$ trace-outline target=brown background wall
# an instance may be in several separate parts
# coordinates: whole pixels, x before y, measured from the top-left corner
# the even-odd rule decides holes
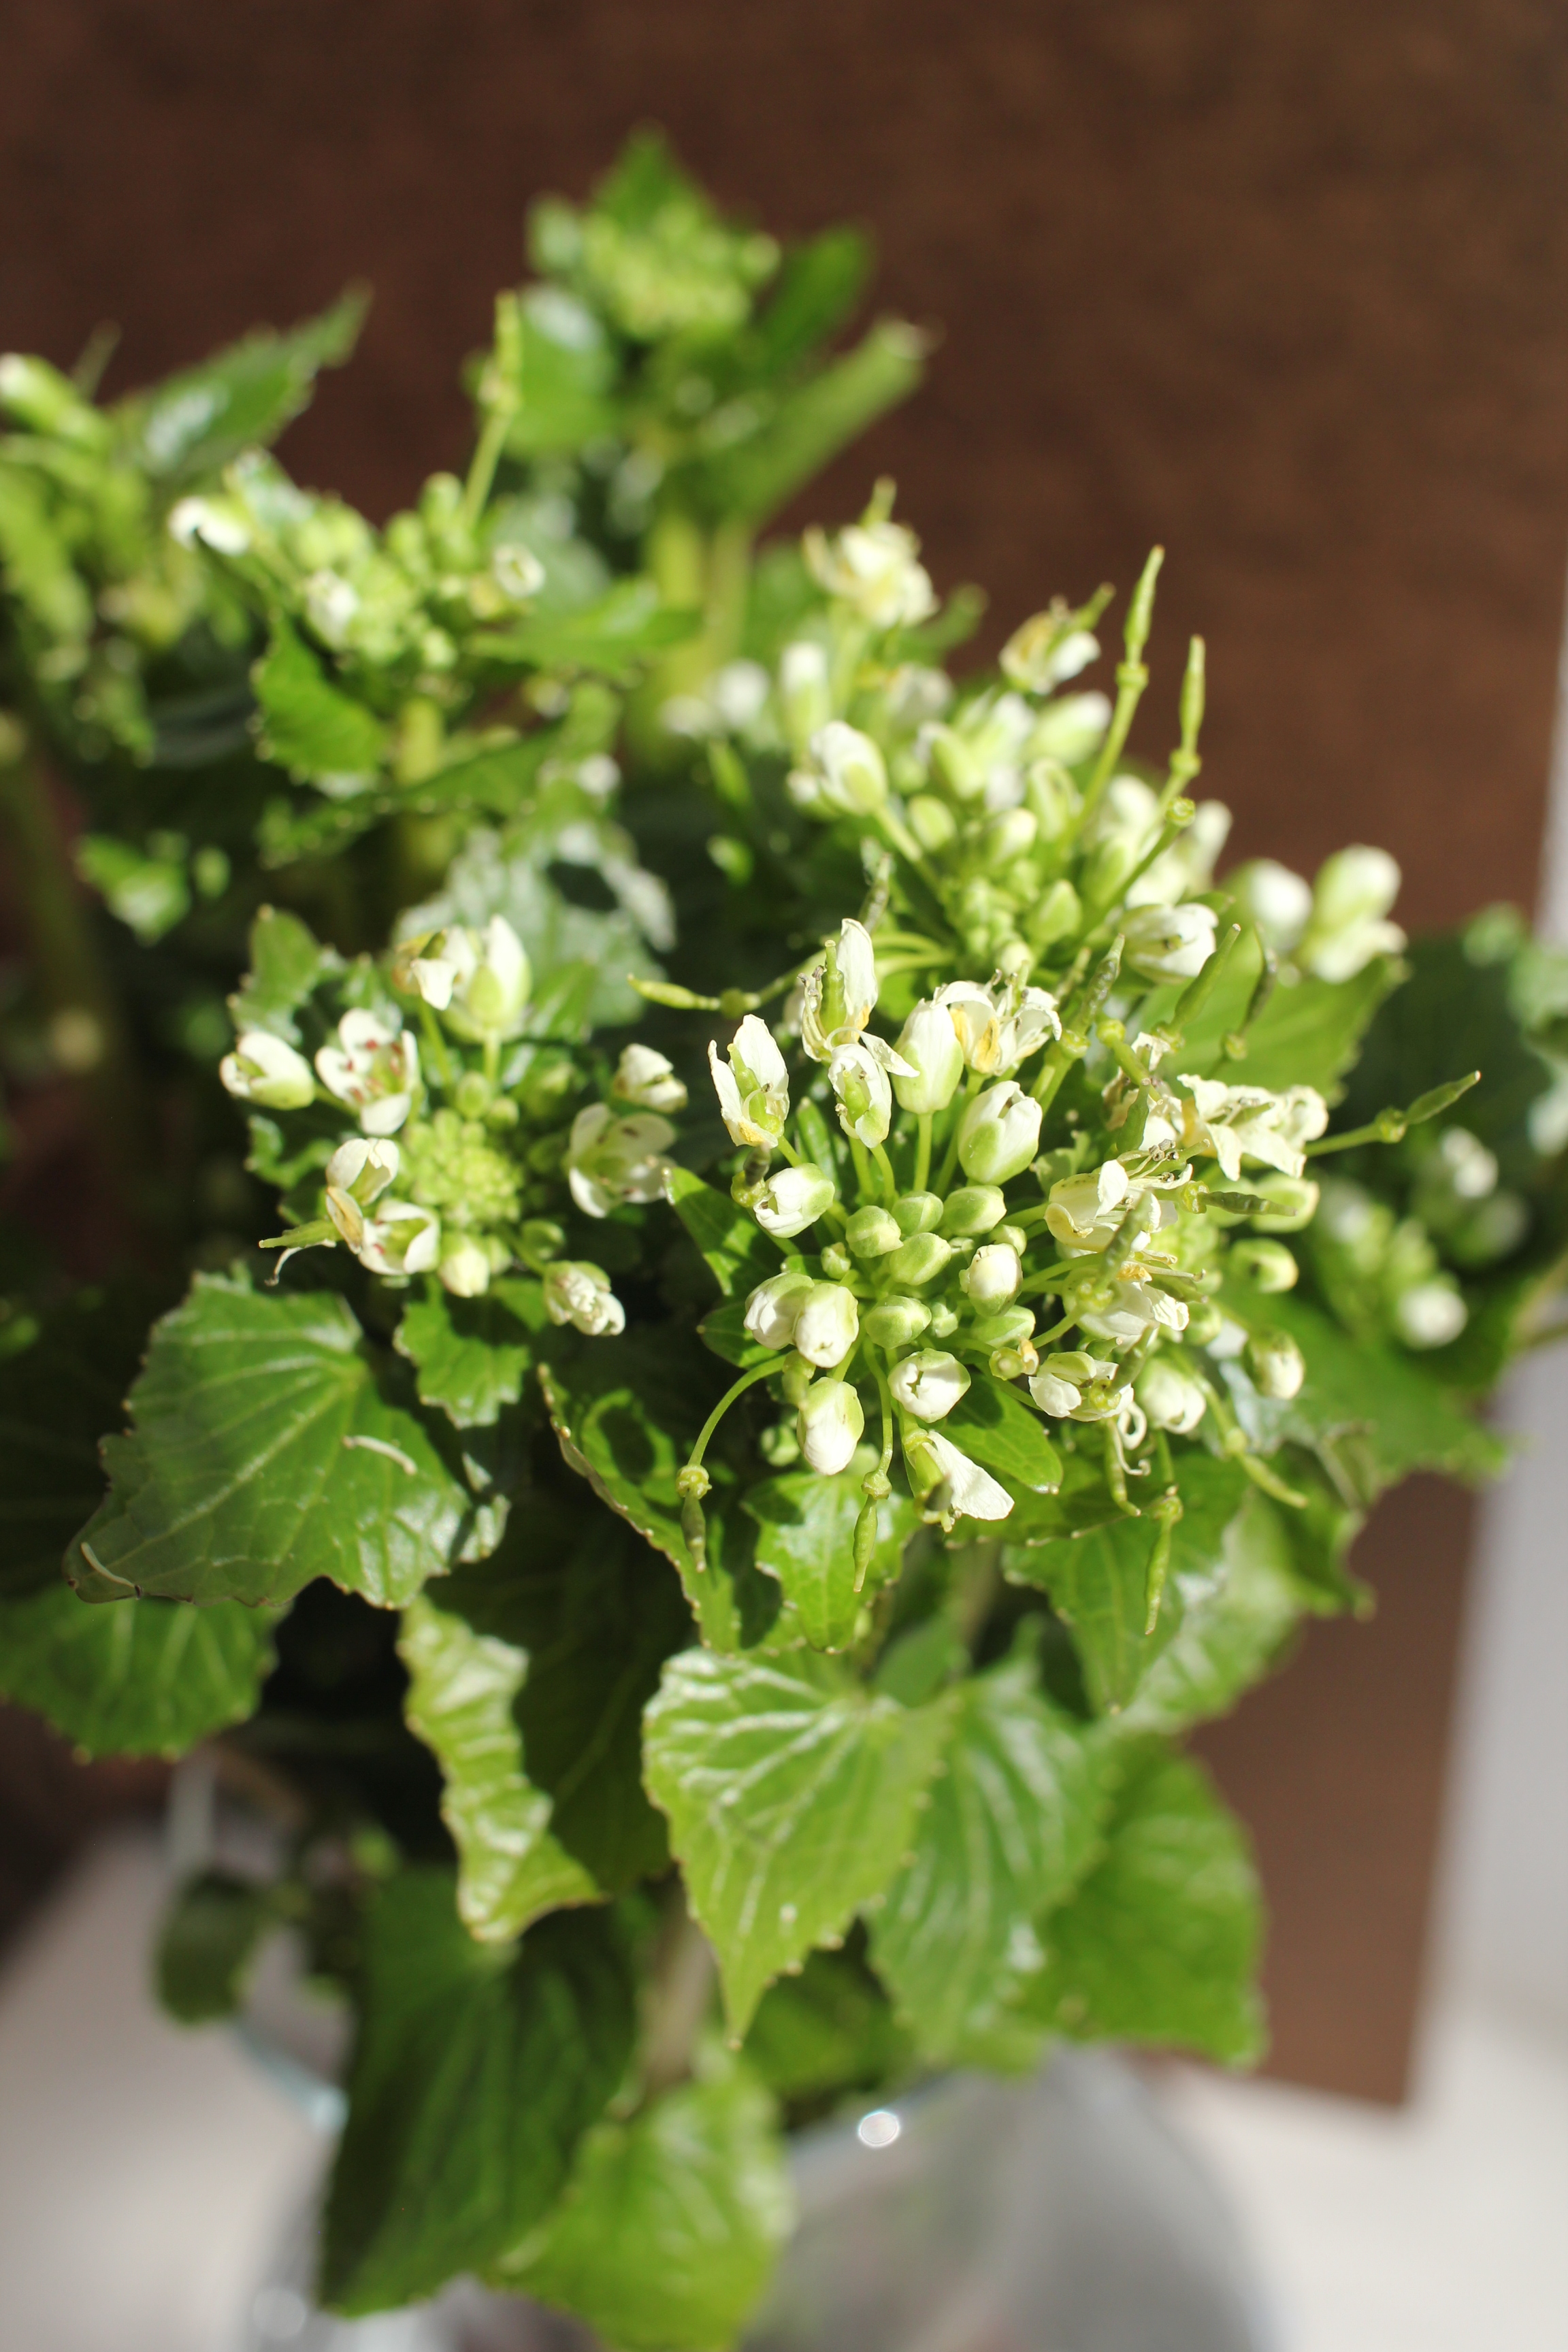
[[[579,194],[636,121],[659,120],[717,192],[788,234],[853,216],[880,239],[882,304],[946,330],[925,394],[840,466],[815,505],[846,515],[879,469],[894,471],[941,583],[977,577],[994,594],[992,635],[1055,591],[1131,578],[1152,539],[1170,547],[1148,748],[1164,745],[1184,632],[1206,632],[1212,678],[1205,782],[1237,809],[1237,845],[1308,866],[1345,837],[1385,842],[1406,867],[1408,919],[1430,923],[1534,887],[1568,512],[1568,16],[1543,0],[810,0],[745,9],[714,0],[9,0],[0,96],[0,341],[68,361],[102,318],[124,327],[110,384],[146,379],[258,320],[287,321],[364,276],[378,296],[361,354],[291,436],[293,466],[384,513],[464,446],[457,362],[485,339],[491,291],[517,275],[522,206],[545,188]],[[1322,1630],[1287,1678],[1207,1743],[1258,1832],[1278,1918],[1278,2062],[1287,2072],[1388,2095],[1402,2080],[1439,1782],[1467,1520],[1430,1494],[1384,1515],[1363,1565],[1386,1594],[1378,1628]]]

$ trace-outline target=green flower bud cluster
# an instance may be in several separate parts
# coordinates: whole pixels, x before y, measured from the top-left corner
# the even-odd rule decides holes
[[[570,1254],[574,1223],[599,1222],[661,1197],[674,1128],[650,1103],[683,1108],[686,1092],[667,1058],[646,1045],[626,1046],[597,1100],[582,1101],[587,1074],[575,1057],[528,1034],[531,982],[528,956],[506,919],[497,916],[479,932],[457,925],[351,967],[319,949],[317,985],[286,1012],[268,1006],[272,1026],[243,1020],[247,995],[235,1000],[241,1033],[220,1071],[227,1091],[252,1109],[252,1169],[280,1186],[293,1223],[268,1248],[345,1244],[370,1272],[395,1280],[430,1272],[456,1297],[479,1296],[497,1276],[519,1268],[544,1276],[547,1315],[594,1336],[620,1330],[625,1314],[602,1267]]]

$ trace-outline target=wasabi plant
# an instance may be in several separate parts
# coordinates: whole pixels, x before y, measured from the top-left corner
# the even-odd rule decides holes
[[[949,673],[979,600],[940,596],[885,483],[850,525],[759,550],[759,530],[818,463],[914,381],[919,339],[887,324],[835,356],[866,257],[843,232],[790,252],[713,209],[654,141],[637,142],[589,206],[535,213],[536,283],[499,301],[494,347],[473,364],[474,455],[380,530],[260,452],[352,320],[247,346],[190,384],[283,383],[167,458],[191,386],[105,410],[38,362],[0,362],[13,437],[0,446],[7,814],[44,908],[33,991],[5,1015],[21,1156],[40,1075],[93,1087],[134,1278],[17,1273],[0,1334],[0,1685],[92,1753],[178,1755],[201,1741],[267,1805],[272,1851],[182,1886],[157,1954],[164,2000],[191,2022],[239,2009],[262,1939],[287,1931],[312,1982],[353,2012],[346,2117],[325,2207],[322,2294],[350,2313],[398,2306],[466,2272],[571,2312],[627,2352],[735,2342],[790,2231],[789,2132],[953,2065],[1028,2070],[1063,2036],[1258,2055],[1260,1909],[1246,1838],[1181,1741],[1279,1664],[1303,1618],[1371,1604],[1346,1556],[1371,1501],[1416,1467],[1479,1479],[1503,1454],[1471,1412],[1518,1348],[1552,1336],[1565,1255],[1563,969],[1506,909],[1413,948],[1394,921],[1398,870],[1374,848],[1343,849],[1310,883],[1267,861],[1224,871],[1228,812],[1199,797],[1205,650],[1193,641],[1160,761],[1135,751],[1160,551],[1124,604],[1109,695],[1100,686],[1108,589],[1024,619],[992,666]],[[226,719],[170,761],[172,684],[221,672]],[[32,551],[48,542],[80,592],[43,597]],[[68,841],[100,908],[60,887]]]

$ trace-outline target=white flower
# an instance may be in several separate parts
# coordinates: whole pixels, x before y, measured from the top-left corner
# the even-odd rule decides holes
[[[889,1373],[889,1386],[902,1408],[922,1423],[937,1422],[952,1411],[971,1386],[970,1373],[957,1359],[942,1350],[927,1349],[902,1360]]]
[[[234,1051],[224,1057],[219,1066],[220,1080],[232,1097],[271,1109],[287,1110],[303,1108],[314,1098],[316,1087],[310,1062],[285,1041],[264,1030],[252,1029],[240,1033]]]
[[[963,1515],[987,1521],[1002,1520],[1013,1511],[1013,1498],[1005,1489],[954,1444],[935,1430],[926,1429],[905,1436],[905,1457],[916,1456],[917,1475],[924,1474],[926,1508],[950,1520]]]
[[[514,1035],[521,1027],[532,983],[529,959],[514,929],[503,916],[496,915],[480,933],[466,926],[453,926],[420,944],[420,953],[404,952],[408,982],[433,1008],[444,1013],[456,1034],[475,1042]]]
[[[1119,1223],[1131,1189],[1123,1164],[1113,1158],[1096,1169],[1060,1180],[1051,1187],[1045,1219],[1054,1239],[1073,1254],[1105,1249]]]
[[[1240,910],[1253,920],[1268,946],[1279,953],[1289,952],[1301,939],[1312,911],[1312,888],[1302,877],[1274,860],[1265,858],[1250,862],[1226,877],[1226,887],[1234,894]]]
[[[1112,1298],[1107,1305],[1079,1314],[1079,1328],[1088,1335],[1119,1346],[1142,1339],[1152,1327],[1178,1333],[1185,1328],[1190,1312],[1186,1304],[1146,1281],[1125,1280],[1115,1283]]]
[[[884,1142],[891,1126],[892,1098],[888,1063],[896,1058],[900,1071],[908,1067],[878,1038],[868,1038],[835,1050],[828,1066],[829,1081],[837,1102],[839,1120],[844,1131],[869,1149]]]
[[[1028,1166],[1037,1149],[1042,1116],[1041,1106],[1011,1081],[986,1089],[966,1108],[960,1130],[959,1158],[966,1174],[976,1182],[1004,1184]]]
[[[393,1140],[371,1140],[355,1137],[340,1145],[329,1160],[323,1176],[328,1192],[336,1191],[349,1196],[363,1208],[370,1205],[395,1182],[402,1162],[398,1145]]]
[[[857,919],[845,919],[831,955],[807,971],[802,983],[800,1027],[802,1045],[814,1061],[827,1062],[837,1048],[858,1042],[879,999],[874,949],[868,933]]]
[[[412,1033],[404,1031],[395,1013],[387,1020],[357,1007],[344,1013],[338,1025],[338,1044],[321,1046],[315,1057],[317,1074],[331,1094],[357,1110],[363,1129],[371,1136],[390,1136],[406,1121],[420,1077],[417,1044]]]
[[[407,1276],[428,1271],[437,1265],[440,1252],[440,1226],[434,1213],[412,1203],[384,1199],[367,1217],[351,1194],[333,1188],[326,1195],[329,1216],[361,1264],[374,1274]]]
[[[1394,1319],[1400,1337],[1409,1348],[1424,1349],[1444,1347],[1458,1336],[1468,1319],[1466,1302],[1457,1287],[1448,1280],[1436,1277],[1416,1283],[1399,1296],[1394,1306]]]
[[[831,717],[828,655],[823,646],[805,639],[785,646],[779,660],[779,695],[786,732],[793,747],[799,752]]]
[[[1124,954],[1128,966],[1144,977],[1158,981],[1185,981],[1194,978],[1214,953],[1216,924],[1215,910],[1204,905],[1189,903],[1172,908],[1150,907],[1136,908],[1123,923]]]
[[[956,982],[939,987],[933,1002],[950,1015],[967,1066],[986,1075],[1007,1075],[1048,1040],[1060,1035],[1060,1023],[1055,1000],[1047,992],[1029,985],[1020,989],[1005,985],[985,987],[974,982]]]
[[[804,1273],[785,1271],[764,1281],[751,1292],[745,1307],[744,1328],[750,1337],[767,1349],[783,1349],[793,1346],[796,1321],[801,1309],[815,1286],[811,1277]]]
[[[1228,1087],[1221,1081],[1181,1074],[1180,1082],[1191,1089],[1193,1102],[1182,1105],[1184,1119],[1183,1149],[1190,1152],[1211,1152],[1230,1181],[1238,1179],[1244,1157],[1295,1178],[1301,1178],[1305,1165],[1304,1145],[1322,1135],[1328,1122],[1328,1108],[1321,1096],[1310,1087],[1296,1087],[1277,1094],[1257,1087]]]
[[[585,1107],[574,1119],[565,1167],[574,1202],[588,1215],[601,1219],[622,1202],[647,1202],[661,1197],[667,1164],[663,1155],[674,1139],[674,1130],[665,1119],[647,1112],[620,1118],[603,1103]]]
[[[476,1240],[461,1240],[441,1257],[437,1270],[442,1286],[454,1296],[468,1297],[481,1296],[488,1289],[492,1271],[489,1254]]]
[[[786,778],[786,787],[794,802],[807,812],[829,818],[839,815],[862,816],[876,814],[885,805],[888,794],[887,775],[881,751],[871,738],[840,719],[830,720],[811,738],[805,760]]]
[[[768,1180],[752,1212],[764,1231],[780,1239],[794,1238],[817,1220],[837,1196],[832,1177],[810,1162],[782,1170]]]
[[[797,1430],[802,1453],[810,1467],[822,1475],[835,1475],[847,1467],[864,1432],[864,1412],[853,1384],[833,1380],[814,1381],[798,1407]]]
[[[1090,691],[1059,698],[1047,704],[1039,712],[1029,747],[1035,755],[1051,758],[1070,768],[1088,758],[1102,741],[1112,715],[1110,700],[1101,692]]]
[[[1406,943],[1403,929],[1386,919],[1397,896],[1402,879],[1398,864],[1383,849],[1353,845],[1333,855],[1320,869],[1314,886],[1312,913],[1297,958],[1313,976],[1338,982],[1354,976],[1377,955],[1399,952]]]
[[[850,605],[858,616],[875,628],[882,631],[920,623],[936,611],[936,599],[930,577],[918,560],[920,540],[905,527],[885,520],[851,524],[830,539],[817,527],[804,533],[803,551],[813,578],[832,596]]]
[[[960,1277],[961,1287],[977,1309],[992,1310],[1010,1303],[1017,1295],[1024,1275],[1018,1253],[1010,1244],[998,1243],[980,1246]]]
[[[543,1277],[544,1304],[551,1322],[561,1327],[569,1323],[587,1336],[616,1335],[625,1328],[624,1309],[611,1289],[608,1277],[602,1268],[586,1262],[555,1261],[545,1267]]]
[[[788,1077],[784,1057],[769,1028],[756,1014],[746,1014],[728,1046],[728,1065],[721,1060],[716,1044],[709,1044],[710,1064],[722,1117],[732,1141],[737,1145],[771,1150],[781,1138],[789,1110]]]
[[[1215,866],[1234,822],[1229,808],[1216,800],[1199,802],[1194,818],[1167,848],[1129,886],[1125,902],[1131,907],[1169,904],[1211,887]]]
[[[1028,1381],[1030,1394],[1040,1410],[1055,1417],[1088,1423],[1119,1419],[1132,1397],[1131,1386],[1123,1381],[1120,1366],[1115,1361],[1097,1359],[1080,1350],[1052,1354]]]
[[[1207,1409],[1207,1399],[1198,1380],[1167,1356],[1157,1355],[1145,1363],[1134,1381],[1137,1400],[1152,1427],[1179,1434],[1190,1434],[1198,1428]]]
[[[688,1091],[667,1057],[646,1045],[633,1043],[624,1047],[610,1090],[616,1097],[638,1108],[659,1113],[679,1112],[687,1107]]]
[[[854,1296],[844,1285],[829,1282],[816,1282],[798,1307],[793,1341],[798,1353],[817,1367],[828,1369],[843,1361],[858,1339],[858,1308]]]
[[[898,1054],[910,1074],[906,1077],[893,1074],[893,1089],[901,1107],[909,1112],[924,1115],[946,1108],[955,1092],[964,1068],[963,1047],[949,1009],[934,1000],[921,1000],[910,1012],[898,1043]]]
[[[1088,630],[1072,626],[1070,612],[1059,604],[1048,611],[1035,614],[1019,625],[1002,650],[999,667],[1011,684],[1038,695],[1046,694],[1079,674],[1100,653],[1099,642]]]

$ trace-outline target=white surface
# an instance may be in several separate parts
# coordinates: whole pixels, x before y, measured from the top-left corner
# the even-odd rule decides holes
[[[182,2031],[155,2010],[146,1982],[153,1930],[165,1886],[158,1845],[146,1835],[106,1842],[42,1916],[0,1980],[0,2347],[6,2352],[230,2352],[237,2319],[289,2211],[321,2160],[322,2143],[219,2028]]]
[[[1568,2053],[1548,2037],[1469,2009],[1451,2008],[1433,2020],[1419,2094],[1404,2111],[1373,2107],[1279,2085],[1183,2071],[1168,2096],[1174,2116],[1213,2164],[1254,2240],[1277,2303],[1284,2352],[1564,2352],[1568,2329]]]

